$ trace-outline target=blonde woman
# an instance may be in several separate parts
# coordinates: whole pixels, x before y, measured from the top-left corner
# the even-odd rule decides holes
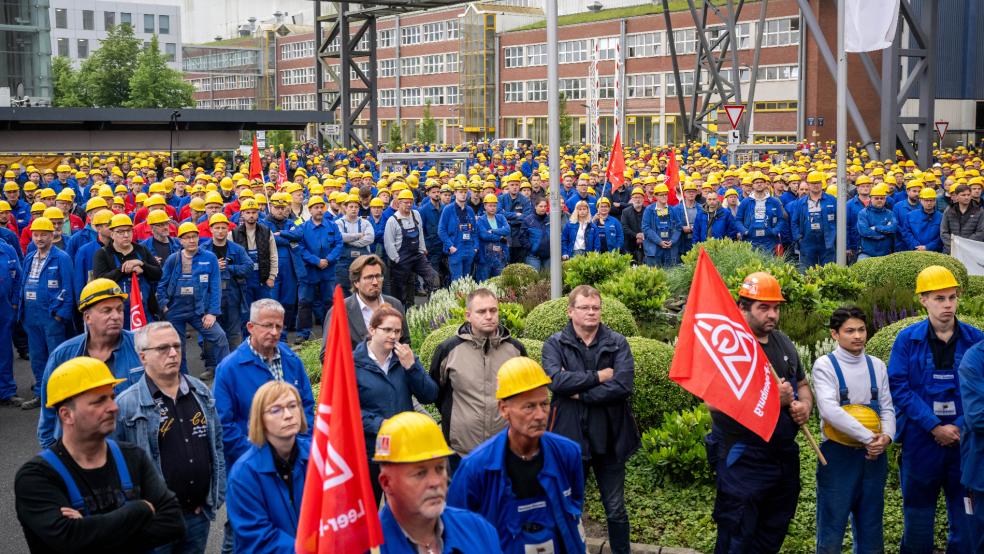
[[[270,381],[260,387],[253,398],[249,421],[249,439],[253,446],[235,463],[229,475],[226,501],[228,514],[234,533],[234,552],[257,554],[293,554],[295,538],[310,447],[310,439],[297,436],[308,431],[299,391],[291,384],[281,381]]]
[[[562,233],[562,259],[566,260],[590,250],[594,242],[595,227],[593,223],[588,202],[583,200],[576,203],[575,207],[570,220],[565,226]]]

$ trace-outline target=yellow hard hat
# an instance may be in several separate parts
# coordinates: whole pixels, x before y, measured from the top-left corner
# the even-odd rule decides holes
[[[95,209],[104,208],[104,209],[109,207],[105,199],[101,197],[94,197],[87,202],[85,206],[86,213]]]
[[[483,199],[483,203],[497,204],[499,202],[498,201],[497,197],[493,194],[487,194]]]
[[[308,201],[307,206],[309,208],[319,204],[324,205],[326,201],[320,196],[311,196]]]
[[[881,427],[880,416],[870,406],[859,404],[849,404],[840,407],[849,415],[855,419],[871,432],[876,434],[881,432]],[[828,439],[840,444],[852,447],[859,447],[864,446],[860,442],[830,425],[829,422],[825,422],[823,427],[824,433]]]
[[[44,231],[50,232],[54,232],[54,226],[50,219],[43,217],[36,217],[32,222],[30,228],[31,232]]]
[[[60,208],[54,207],[46,208],[42,215],[47,219],[56,220],[63,220],[65,216],[63,212]]]
[[[496,399],[503,399],[547,385],[552,382],[539,363],[527,357],[515,357],[508,360],[500,366],[497,375]]]
[[[240,207],[239,211],[241,212],[249,210],[259,210],[258,204],[254,198],[247,198],[240,201]]]
[[[153,225],[157,224],[168,223],[170,219],[166,211],[162,210],[158,210],[148,214],[146,220],[149,225]]]
[[[669,191],[668,187],[664,184],[659,184],[654,187],[653,192],[655,194],[668,193]]]
[[[411,411],[406,411],[385,420],[380,427],[376,437],[374,461],[378,463],[412,463],[450,456],[454,453],[448,446],[437,423],[427,415]]]
[[[63,188],[56,196],[56,200],[61,201],[70,202],[74,201],[75,193],[71,189],[67,188]]]
[[[953,274],[950,270],[945,267],[937,265],[932,265],[923,269],[917,276],[915,293],[918,294],[951,288],[960,286]]]
[[[158,194],[152,194],[143,203],[144,207],[162,206],[166,205],[165,199]]]
[[[3,192],[19,192],[20,188],[18,184],[14,181],[7,181],[4,185]]]
[[[206,203],[204,199],[199,197],[195,197],[189,202],[190,210],[194,211],[201,212],[205,210]]]
[[[206,193],[205,200],[205,205],[212,204],[216,204],[220,205],[224,204],[222,196],[216,192],[210,192]]]
[[[811,171],[807,176],[807,183],[823,183],[825,180],[825,176],[822,172],[816,171]]]
[[[340,198],[338,202],[346,204],[351,203],[360,203],[360,198],[358,194],[354,194],[350,193],[343,198]]]
[[[828,185],[825,191],[828,194],[832,196],[837,196],[838,191],[837,186],[836,184],[830,184],[832,185]]]
[[[7,212],[12,211],[12,209],[8,201],[2,200],[4,201],[0,201],[0,212]]]
[[[212,215],[209,219],[209,227],[219,224],[223,223],[228,225],[229,221],[227,217],[224,213],[219,212]]]
[[[92,226],[105,225],[109,224],[114,213],[108,209],[99,211],[91,217],[91,222]]]
[[[81,291],[78,309],[83,311],[90,306],[110,298],[118,298],[126,302],[128,296],[115,281],[105,278],[98,278],[89,282]]]
[[[397,200],[415,200],[412,192],[408,190],[401,190],[397,196]]]
[[[385,204],[381,199],[377,198],[373,198],[370,202],[369,204],[370,208],[376,207],[380,208],[384,208]]]
[[[937,200],[937,195],[934,189],[927,187],[920,190],[919,195],[919,199],[930,199]]]
[[[888,196],[889,192],[889,186],[883,183],[878,183],[880,184],[874,186],[870,192],[870,196]]]
[[[632,189],[630,196],[641,195],[639,196],[644,196],[644,192],[642,188],[640,187],[636,187]]]
[[[73,358],[59,365],[51,374],[48,380],[46,389],[47,395],[46,408],[52,408],[63,401],[90,390],[108,385],[116,385],[126,380],[115,378],[105,363],[95,358],[82,356]]]
[[[112,218],[110,222],[110,229],[114,229],[118,227],[133,226],[133,224],[130,218],[127,214],[115,214]]]
[[[200,232],[198,227],[193,223],[189,221],[182,223],[179,227],[177,234],[179,238],[186,234],[191,232],[198,233]]]

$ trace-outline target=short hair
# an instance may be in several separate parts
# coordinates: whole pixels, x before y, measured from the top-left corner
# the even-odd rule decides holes
[[[361,272],[368,266],[377,266],[383,269],[384,267],[383,263],[379,256],[374,254],[367,255],[361,255],[351,262],[349,269],[349,276],[352,288],[351,290],[355,291],[354,284],[361,279]]]
[[[850,306],[848,307],[841,307],[834,310],[830,317],[829,324],[829,330],[837,331],[850,319],[858,319],[867,324],[866,314],[859,308],[855,306]]]
[[[482,297],[487,298],[494,298],[498,303],[498,298],[494,292],[489,289],[485,287],[481,287],[472,291],[467,295],[466,302],[466,309],[471,309],[472,303],[474,299]]]
[[[959,195],[964,192],[968,192],[971,190],[969,185],[963,184],[959,184],[952,190],[951,196]]]
[[[271,298],[263,298],[253,302],[250,307],[250,321],[254,322],[259,318],[261,311],[273,311],[281,316],[285,316],[285,310],[282,304],[276,300]]]
[[[177,334],[176,328],[168,321],[156,321],[148,324],[134,332],[134,348],[137,353],[144,351],[149,345],[150,341],[149,336],[152,332],[165,329],[169,329],[173,331]]]
[[[569,294],[568,299],[568,309],[574,308],[577,297],[597,297],[601,302],[601,293],[596,289],[589,285],[584,284],[576,286]]]
[[[391,305],[384,303],[377,309],[373,313],[369,323],[369,327],[376,328],[380,325],[385,318],[390,317],[397,317],[400,319],[402,328],[403,314]]]
[[[750,299],[745,297],[739,296],[737,303],[739,309],[746,312],[751,311],[752,307],[757,300]]]
[[[300,406],[302,402],[298,389],[291,384],[283,381],[269,381],[258,388],[253,398],[250,411],[248,437],[250,442],[258,447],[262,447],[266,442],[266,435],[263,420],[263,414],[274,401],[285,394],[291,394]],[[302,408],[300,416],[300,428],[298,434],[307,433],[307,421]]]

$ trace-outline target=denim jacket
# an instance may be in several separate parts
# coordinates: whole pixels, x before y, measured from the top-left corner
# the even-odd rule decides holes
[[[116,399],[119,409],[115,438],[120,441],[130,442],[140,447],[148,453],[160,470],[161,459],[158,442],[160,422],[160,412],[150,393],[145,374],[139,382],[122,393]],[[185,375],[190,391],[202,408],[206,421],[212,459],[212,469],[211,488],[204,507],[205,514],[211,520],[215,519],[216,513],[225,500],[226,484],[225,458],[223,454],[222,429],[215,406],[214,398],[206,385],[199,380],[189,375]]]

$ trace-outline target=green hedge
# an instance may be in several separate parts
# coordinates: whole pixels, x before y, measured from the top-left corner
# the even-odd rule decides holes
[[[596,252],[589,252],[583,255],[575,256],[563,263],[563,278],[565,290],[571,290],[577,286],[584,284],[596,286],[609,278],[620,275],[630,268],[633,258],[627,254],[619,254],[615,252],[600,253]]]
[[[925,316],[917,316],[901,320],[882,328],[869,339],[866,348],[867,353],[882,360],[887,364],[896,337],[901,330],[913,324],[926,319]],[[984,331],[984,318],[969,316],[958,315],[959,321],[972,325]]]
[[[445,340],[455,335],[461,324],[460,322],[455,322],[441,327],[431,332],[423,341],[417,353],[420,360],[425,369],[429,370],[432,358],[438,346]]]
[[[668,344],[654,340],[630,335],[627,339],[635,362],[635,370],[634,393],[632,399],[633,414],[640,429],[645,430],[658,426],[668,414],[690,409],[700,401],[668,377],[668,373],[673,358],[674,348]]]
[[[756,249],[749,242],[726,239],[711,239],[701,244],[725,282],[744,279],[745,274],[737,275],[743,268],[752,263],[758,263],[764,265],[777,260],[774,256]],[[671,293],[675,296],[687,296],[691,286],[700,249],[696,247],[682,257],[682,265],[673,268],[668,275],[668,282]]]
[[[523,344],[527,351],[527,357],[542,363],[542,356],[543,342],[538,340],[527,338],[519,338],[518,340]]]
[[[562,330],[568,321],[567,308],[568,300],[565,296],[541,304],[528,313],[526,319],[526,326],[523,337],[544,341],[553,334]],[[626,336],[638,335],[638,328],[632,314],[624,304],[611,296],[602,294],[602,307],[601,318],[602,322],[614,330]]]
[[[633,266],[621,274],[612,277],[601,283],[597,288],[603,293],[613,296],[625,304],[637,320],[651,320],[663,311],[663,304],[669,296],[669,290],[665,273],[661,268],[642,266]]]
[[[970,296],[984,296],[984,276],[974,275],[968,275],[968,284],[964,293]]]
[[[923,269],[932,265],[941,265],[951,270],[961,285],[966,288],[969,282],[966,268],[963,263],[951,256],[935,252],[905,251],[879,257],[865,259],[852,266],[852,271],[857,279],[869,287],[885,286],[886,283],[894,283],[898,286],[914,291],[918,273]]]
[[[314,340],[310,340],[304,343],[296,352],[303,364],[306,372],[312,384],[319,384],[321,379],[322,361],[319,356],[322,343],[321,338]]]

